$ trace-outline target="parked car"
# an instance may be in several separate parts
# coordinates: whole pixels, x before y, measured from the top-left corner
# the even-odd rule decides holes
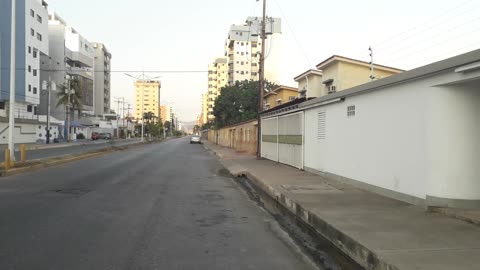
[[[201,144],[201,137],[198,135],[195,135],[191,136],[190,140],[190,144],[196,143]]]
[[[112,137],[110,133],[100,133],[100,137],[101,139],[110,140]]]
[[[91,137],[92,140],[97,140],[101,138],[100,134],[97,132],[92,132]]]

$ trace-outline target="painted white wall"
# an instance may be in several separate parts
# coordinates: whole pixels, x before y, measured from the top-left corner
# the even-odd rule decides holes
[[[423,199],[429,196],[452,199],[480,200],[480,169],[477,165],[480,161],[480,145],[478,141],[480,130],[477,117],[480,113],[480,93],[477,88],[480,83],[480,71],[460,74],[450,70],[433,76],[388,87],[382,90],[347,97],[345,101],[305,110],[305,167],[334,174],[393,191]],[[326,139],[319,139],[318,136],[318,112],[326,112]],[[355,105],[356,113],[354,117],[347,117],[347,106]]]
[[[22,124],[18,123],[16,124],[15,125],[14,134],[13,139],[14,137],[14,143],[32,143],[36,142],[37,137],[35,136],[37,135],[36,130],[37,125],[31,124]],[[6,123],[0,122],[0,144],[7,144],[8,142],[8,136],[9,128],[8,123]]]
[[[425,198],[426,190],[427,166],[426,110],[427,110],[428,89],[420,89],[407,85],[347,98],[345,102],[330,105],[306,111],[305,120],[308,125],[305,131],[305,166],[317,170],[331,173],[395,191],[421,198]],[[326,112],[326,139],[317,139],[318,117],[318,112]],[[347,107],[351,105],[356,105],[356,116],[347,118]]]
[[[45,124],[38,124],[36,130],[36,140],[41,140],[46,141],[47,136],[46,135],[46,131],[47,125]],[[59,126],[55,125],[51,125],[50,128],[51,140],[58,138],[59,135],[61,131],[60,132]]]
[[[478,117],[480,113],[480,80],[457,84],[435,87],[435,95],[430,99],[429,130],[429,141],[428,164],[430,171],[428,178],[428,195],[441,198],[476,200],[480,199],[480,160],[480,122]]]

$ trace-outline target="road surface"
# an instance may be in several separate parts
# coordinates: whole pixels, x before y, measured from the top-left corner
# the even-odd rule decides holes
[[[200,145],[189,145],[188,137],[140,147],[25,174],[0,179],[0,269],[49,269],[53,270],[96,269],[106,270],[131,269],[312,269],[311,265],[289,244],[289,240],[270,216],[251,201],[234,181],[222,173],[222,168],[214,156]]]

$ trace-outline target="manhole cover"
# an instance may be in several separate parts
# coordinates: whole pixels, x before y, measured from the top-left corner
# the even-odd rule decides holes
[[[82,195],[87,193],[91,191],[92,190],[76,188],[72,188],[70,189],[63,189],[51,190],[54,192],[62,194],[73,195]]]
[[[312,184],[310,185],[281,185],[281,187],[288,191],[288,192],[296,194],[312,194],[331,193],[342,193],[342,191],[337,189],[330,185],[326,184]]]

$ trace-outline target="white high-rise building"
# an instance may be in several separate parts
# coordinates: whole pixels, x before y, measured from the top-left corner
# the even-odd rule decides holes
[[[94,81],[95,77],[94,70],[95,47],[72,27],[67,24],[56,12],[49,10],[48,15],[49,56],[42,59],[42,75],[42,81],[46,81],[50,78],[58,87],[52,90],[50,96],[50,115],[57,119],[65,120],[66,116],[64,106],[56,106],[58,101],[58,91],[61,91],[67,84],[67,79],[76,78],[80,82],[82,102],[82,112],[89,115],[94,115]],[[41,114],[47,114],[47,95],[42,95],[42,99],[40,111]],[[48,72],[48,70],[54,70],[54,72]]]
[[[29,119],[37,120],[37,107],[40,102],[40,91],[41,87],[40,74],[40,61],[41,57],[49,53],[48,30],[48,19],[47,2],[39,0],[16,0],[16,47],[15,98],[15,108],[13,112],[16,118]],[[9,111],[8,102],[10,95],[11,31],[11,7],[12,1],[8,0],[0,0],[0,96],[0,117],[6,117]]]
[[[92,43],[95,50],[95,73],[94,106],[94,114],[96,115],[109,114],[110,112],[111,87],[110,82],[111,81],[110,74],[110,64],[112,56],[104,44],[100,43]]]
[[[233,85],[236,81],[251,80],[258,80],[259,76],[259,64],[261,48],[260,32],[261,18],[255,17],[248,17],[246,23],[242,25],[232,25],[225,45],[225,54],[228,58],[228,84]],[[278,83],[279,79],[279,70],[282,51],[281,32],[281,18],[268,18],[266,25],[266,31],[267,35],[266,46],[265,76],[268,81]]]

